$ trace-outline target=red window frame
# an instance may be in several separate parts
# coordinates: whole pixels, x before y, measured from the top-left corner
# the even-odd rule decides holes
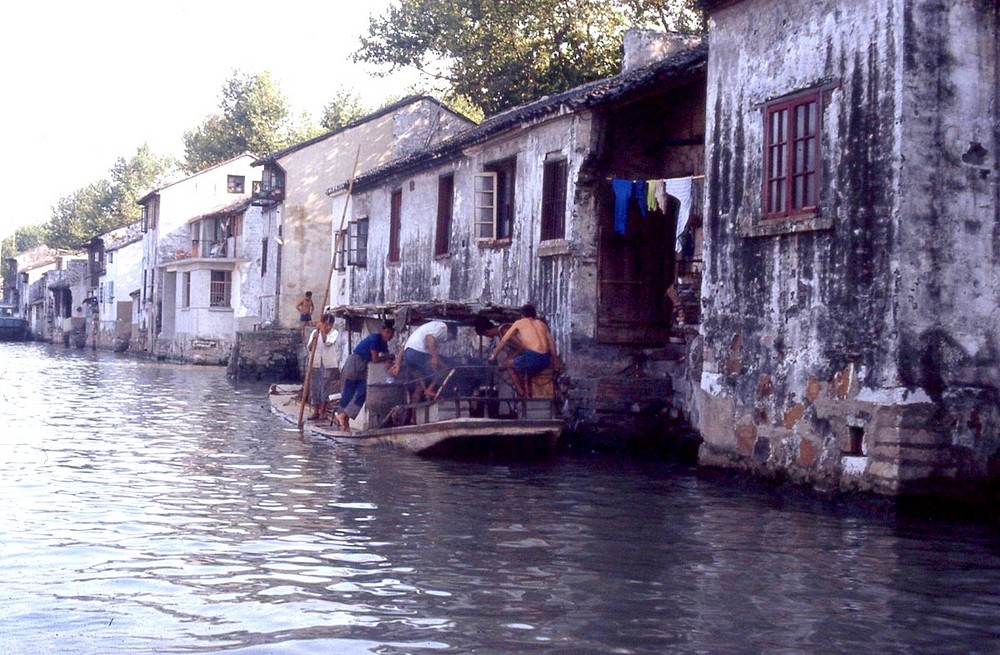
[[[819,160],[822,129],[821,91],[817,89],[771,103],[765,108],[765,122],[764,213],[766,218],[781,218],[815,214],[818,208],[819,188]]]

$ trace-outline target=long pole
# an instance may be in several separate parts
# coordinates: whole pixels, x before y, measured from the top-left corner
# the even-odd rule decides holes
[[[326,279],[326,285],[321,306],[324,311],[329,300],[331,290],[332,278],[335,268],[338,249],[337,244],[337,239],[342,232],[352,194],[354,181],[356,176],[360,155],[360,144],[357,149],[351,175],[348,186],[339,227],[335,235],[334,246],[329,269]],[[308,397],[315,354],[319,339],[318,327],[314,332],[317,338],[309,340],[309,354],[302,391],[297,424],[298,430],[302,432],[304,425],[304,412]]]

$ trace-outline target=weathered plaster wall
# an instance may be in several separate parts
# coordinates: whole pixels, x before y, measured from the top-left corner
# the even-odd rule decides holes
[[[712,14],[708,96],[706,271],[703,284],[704,370],[701,383],[702,462],[789,475],[821,486],[900,492],[934,478],[956,476],[955,450],[942,431],[945,423],[942,378],[976,387],[975,398],[988,398],[986,414],[975,419],[980,433],[993,431],[964,472],[986,473],[988,453],[997,447],[996,374],[994,339],[997,330],[996,199],[996,9],[983,0],[824,0],[798,5],[792,21],[784,1],[748,0],[730,5]],[[762,221],[763,106],[766,101],[816,86],[823,88],[820,212],[805,222]]]
[[[947,2],[912,0],[904,4],[903,97],[904,102],[902,184],[899,240],[899,374],[901,385],[924,388],[939,411],[934,419],[936,458],[923,457],[934,474],[978,478],[1000,463],[1000,282],[1000,170],[998,56],[1000,4],[983,0],[954,0]]]
[[[312,290],[318,306],[326,289],[330,267],[332,236],[339,227],[341,214],[334,215],[326,190],[350,180],[357,159],[357,174],[361,174],[415,150],[423,148],[472,124],[429,100],[423,99],[406,105],[395,111],[334,134],[327,139],[291,152],[278,160],[286,175],[285,199],[280,208],[282,243],[278,320],[283,327],[297,327],[299,316],[295,306],[306,290]]]
[[[369,217],[368,264],[366,268],[348,267],[349,296],[355,304],[427,299],[473,300],[514,306],[531,300],[551,323],[560,351],[565,349],[570,326],[569,290],[575,264],[570,254],[578,244],[574,219],[567,218],[567,239],[540,243],[540,215],[543,166],[547,155],[565,156],[568,162],[570,198],[588,136],[586,119],[568,115],[534,129],[469,149],[463,158],[441,164],[355,194],[351,217]],[[473,235],[473,179],[487,164],[516,156],[516,205],[512,239],[498,242],[477,242]],[[449,255],[433,257],[436,221],[439,177],[446,174],[454,174],[454,203]],[[390,197],[395,189],[402,189],[400,245],[401,262],[388,264]]]

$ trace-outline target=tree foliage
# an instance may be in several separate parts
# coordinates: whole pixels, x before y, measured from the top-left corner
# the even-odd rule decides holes
[[[342,88],[337,91],[332,99],[324,108],[320,123],[321,127],[327,131],[333,131],[344,127],[368,114],[370,111],[363,102],[359,94],[347,88]]]
[[[252,76],[235,71],[223,86],[219,106],[220,112],[207,117],[201,125],[185,133],[183,138],[185,151],[184,168],[192,173],[247,152],[261,155],[273,152],[286,146],[296,129],[290,123],[287,101],[268,71]]]
[[[53,208],[51,217],[43,227],[44,243],[49,247],[76,250],[95,236],[127,225],[139,219],[141,210],[136,203],[140,197],[163,181],[176,164],[172,159],[156,157],[144,143],[130,159],[119,158],[110,170],[108,179],[96,181],[60,199]]]
[[[396,69],[412,67],[446,84],[453,94],[466,97],[490,114],[618,72],[621,58],[621,44],[625,31],[631,27],[657,27],[678,31],[694,31],[702,29],[696,0],[398,0],[381,16],[372,17],[368,32],[354,56],[356,60]]]

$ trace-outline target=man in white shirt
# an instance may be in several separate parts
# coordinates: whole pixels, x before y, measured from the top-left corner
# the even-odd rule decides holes
[[[419,326],[414,330],[406,341],[403,349],[397,354],[396,361],[390,371],[390,375],[398,375],[403,363],[419,377],[422,384],[418,385],[412,403],[420,400],[422,387],[429,398],[433,398],[436,381],[436,372],[443,367],[437,349],[439,343],[444,342],[448,337],[448,325],[441,321],[431,321]]]

